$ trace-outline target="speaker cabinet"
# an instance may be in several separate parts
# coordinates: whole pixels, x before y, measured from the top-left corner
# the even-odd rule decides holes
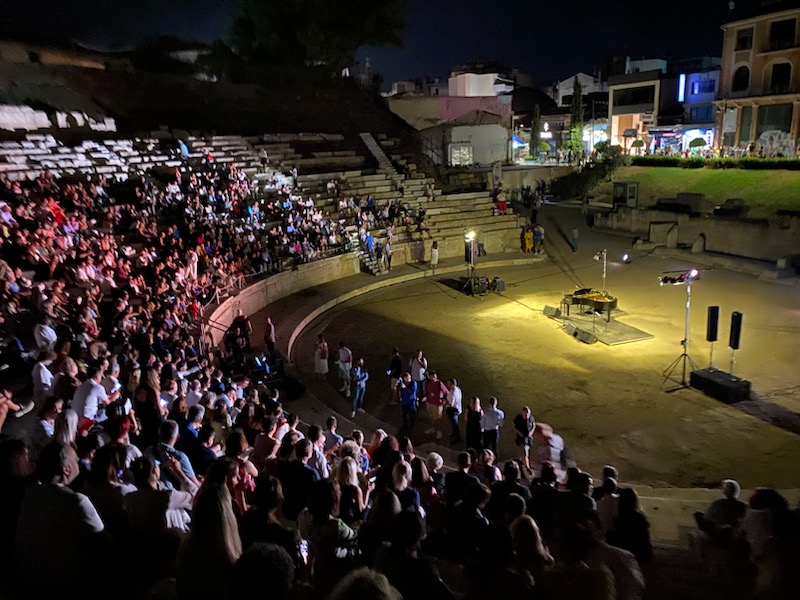
[[[714,342],[718,341],[718,332],[720,308],[719,306],[708,306],[707,323],[707,331],[706,338],[708,342]]]
[[[713,368],[708,368],[692,372],[690,376],[690,385],[694,388],[702,391],[707,395],[728,404],[733,404],[750,398],[751,386],[750,382]]]
[[[578,329],[576,332],[575,337],[580,341],[587,344],[593,344],[597,342],[596,336],[590,332],[584,330]]]
[[[743,314],[739,312],[734,311],[731,316],[731,324],[729,342],[729,347],[737,351],[740,347],[740,341],[742,324]]]
[[[560,318],[562,313],[560,309],[558,308],[547,305],[544,306],[543,312],[545,315],[554,318]]]
[[[506,291],[506,287],[505,283],[503,279],[497,278],[495,282],[496,286],[496,291],[498,292],[502,292]]]

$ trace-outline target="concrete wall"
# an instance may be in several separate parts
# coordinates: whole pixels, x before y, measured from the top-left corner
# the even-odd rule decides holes
[[[500,124],[490,125],[460,126],[452,128],[450,132],[450,142],[456,144],[471,144],[473,148],[473,159],[476,164],[490,165],[497,161],[504,162],[508,159],[509,131]]]
[[[708,218],[691,218],[687,215],[656,211],[631,209],[620,206],[617,211],[604,215],[596,215],[595,226],[646,236],[652,235],[652,242],[666,245],[668,231],[675,231],[665,223],[677,225],[677,244],[691,246],[702,235],[705,239],[705,250],[720,253],[760,260],[773,261],[800,252],[800,218],[774,216],[767,222],[754,222]]]
[[[548,183],[557,178],[565,176],[575,169],[570,166],[544,166],[529,166],[513,167],[503,166],[502,177],[503,186],[508,189],[519,189],[524,186],[535,187],[542,179]],[[488,189],[492,189],[493,185],[492,180],[492,174],[489,170],[486,175],[487,179]]]
[[[241,290],[236,296],[229,297],[213,311],[209,317],[210,321],[216,325],[209,328],[214,344],[220,343],[225,332],[217,327],[227,329],[235,316],[237,309],[243,310],[245,314],[251,315],[273,302],[302,290],[360,273],[359,261],[355,254],[346,254],[301,265],[295,270],[286,271],[269,277]]]

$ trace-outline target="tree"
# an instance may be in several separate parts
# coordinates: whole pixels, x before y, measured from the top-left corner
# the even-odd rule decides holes
[[[531,120],[531,131],[529,147],[532,156],[537,156],[539,152],[539,148],[541,125],[541,119],[540,108],[538,104],[534,105]]]
[[[583,139],[583,120],[584,106],[582,94],[582,86],[578,77],[576,75],[573,81],[573,90],[571,106],[571,118],[569,139],[566,145],[566,147],[570,153],[573,162],[579,162],[581,156],[584,150]]]
[[[240,14],[234,19],[229,37],[232,47],[243,56],[256,60],[278,62],[285,64],[325,65],[336,71],[350,63],[357,49],[365,45],[378,46],[393,45],[400,46],[405,16],[405,0],[291,0],[242,0]]]

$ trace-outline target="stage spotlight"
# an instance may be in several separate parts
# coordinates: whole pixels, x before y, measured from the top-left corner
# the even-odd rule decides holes
[[[622,257],[621,257],[624,264],[629,264],[632,262],[628,253],[623,253]]]
[[[692,278],[690,279],[695,279],[699,278],[699,272],[697,269],[693,269],[688,273],[688,277]]]

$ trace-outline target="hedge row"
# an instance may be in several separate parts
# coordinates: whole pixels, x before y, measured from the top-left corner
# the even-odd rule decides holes
[[[727,158],[711,158],[693,157],[685,158],[677,156],[657,156],[634,156],[631,160],[632,166],[695,168],[726,169],[767,170],[800,170],[800,160],[792,158],[765,158],[747,157],[739,159]]]

